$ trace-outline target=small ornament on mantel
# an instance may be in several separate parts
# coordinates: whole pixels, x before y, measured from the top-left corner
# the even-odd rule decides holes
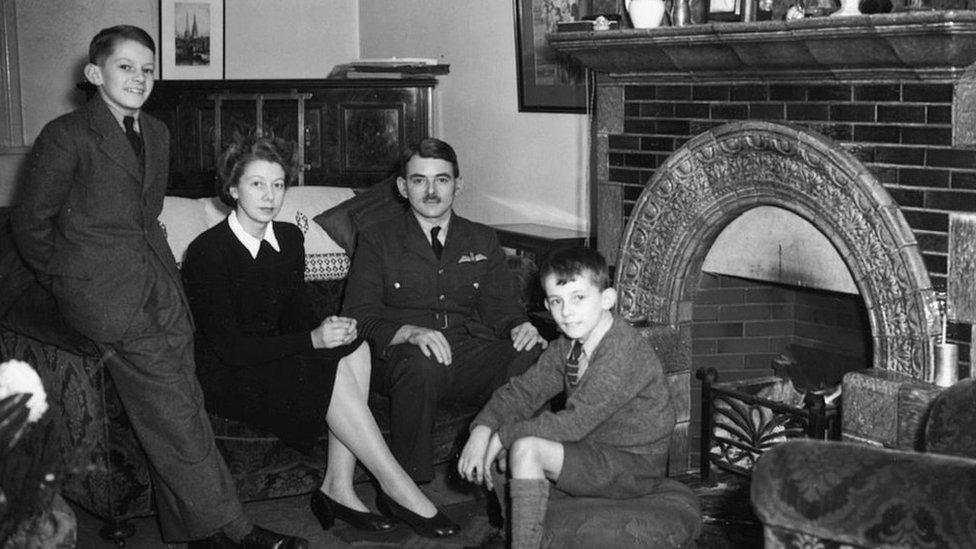
[[[626,0],[626,8],[634,28],[638,29],[645,28],[655,28],[660,26],[664,18],[666,7],[664,0]]]
[[[841,0],[841,6],[839,10],[831,14],[831,16],[851,16],[862,15],[862,14],[859,8],[861,0]]]

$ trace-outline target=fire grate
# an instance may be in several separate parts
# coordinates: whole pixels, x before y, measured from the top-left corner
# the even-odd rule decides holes
[[[748,477],[760,456],[775,444],[794,438],[840,439],[840,399],[827,400],[824,394],[817,392],[798,393],[789,379],[777,376],[770,376],[738,381],[718,382],[718,373],[714,368],[698,369],[695,376],[702,381],[701,448],[700,471],[702,479],[709,479],[712,464],[722,470]]]

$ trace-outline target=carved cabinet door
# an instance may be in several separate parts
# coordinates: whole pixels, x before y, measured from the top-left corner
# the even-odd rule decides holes
[[[296,144],[301,169],[298,184],[355,187],[365,187],[383,179],[396,167],[399,153],[404,146],[427,136],[432,123],[432,91],[437,82],[433,79],[399,80],[328,80],[160,81],[144,109],[167,124],[172,136],[169,194],[190,197],[211,196],[216,193],[216,159],[237,135],[255,133],[280,137]]]
[[[393,87],[374,89],[328,89],[316,94],[306,103],[307,165],[306,184],[359,187],[371,185],[388,175],[397,168],[399,153],[406,145],[426,137],[429,130],[430,97],[428,88]]]

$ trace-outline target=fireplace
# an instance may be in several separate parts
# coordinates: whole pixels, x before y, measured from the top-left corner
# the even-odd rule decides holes
[[[552,34],[551,46],[578,59],[595,72],[591,201],[596,245],[616,267],[620,314],[643,328],[665,361],[679,413],[678,431],[672,445],[672,469],[688,468],[694,301],[704,276],[702,264],[719,235],[731,223],[756,208],[777,208],[803,219],[824,236],[846,267],[865,308],[871,366],[925,381],[931,373],[931,343],[940,330],[936,294],[945,287],[949,212],[976,211],[976,154],[973,150],[976,69],[969,67],[976,58],[976,12],[928,12],[801,20],[794,22],[722,23],[675,28]],[[968,345],[969,326],[950,326],[950,340]]]

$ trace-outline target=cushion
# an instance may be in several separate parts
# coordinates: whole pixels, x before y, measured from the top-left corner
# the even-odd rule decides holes
[[[399,194],[396,187],[396,176],[394,175],[339,205],[331,208],[314,217],[314,221],[323,228],[328,235],[351,256],[355,249],[358,233],[371,225],[396,217],[405,209],[406,203]]]
[[[163,229],[168,243],[177,263],[181,264],[188,246],[197,236],[212,226],[208,217],[204,202],[212,200],[211,198],[192,199],[188,198],[167,196],[164,200],[164,206],[159,217],[159,221]]]
[[[679,482],[672,479],[665,479],[656,493],[632,499],[609,499],[593,497],[551,497],[545,521],[545,530],[542,548],[590,548],[594,547],[621,548],[673,548],[694,547],[701,530],[701,513],[700,502],[691,490]]]
[[[310,222],[314,215],[327,209],[346,202],[355,195],[351,188],[311,186],[296,186],[288,189],[281,209],[275,219],[278,221],[292,223],[301,229],[305,237],[305,249],[306,255],[344,253],[344,249],[318,224]]]

